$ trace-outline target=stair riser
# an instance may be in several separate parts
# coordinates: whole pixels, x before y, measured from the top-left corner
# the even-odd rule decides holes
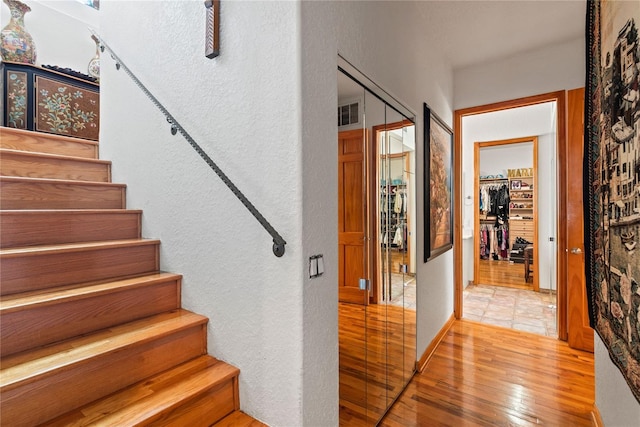
[[[9,152],[2,152],[0,162],[0,175],[7,176],[37,178],[62,179],[69,180],[103,182],[109,182],[111,177],[109,164],[101,162],[100,163],[84,160],[52,158],[51,157],[28,154]]]
[[[6,295],[60,286],[114,278],[152,273],[159,271],[159,250],[158,243],[111,248],[92,248],[81,251],[60,253],[49,253],[33,255],[28,254],[1,258],[2,266],[0,273],[2,287],[1,291],[2,295]]]
[[[31,426],[45,422],[69,410],[85,404],[198,356],[206,352],[206,325],[198,325],[162,338],[148,342],[137,343],[119,351],[107,354],[100,354],[87,361],[42,375],[24,384],[18,384],[1,392],[2,425],[21,426]]]
[[[43,245],[125,239],[141,238],[141,216],[139,212],[108,213],[100,212],[89,212],[85,213],[75,212],[57,212],[53,213],[45,212],[31,212],[27,213],[15,212],[0,213],[0,246],[4,248],[37,245]]]
[[[0,207],[5,210],[32,209],[122,209],[126,207],[125,196],[125,188],[120,186],[94,185],[74,183],[31,182],[23,181],[0,181]]]
[[[96,159],[98,158],[98,144],[82,140],[52,135],[35,133],[3,128],[0,131],[0,148],[10,149],[78,157]]]
[[[49,344],[65,339],[121,324],[156,314],[180,308],[180,280],[171,280],[142,286],[127,287],[106,293],[100,293],[80,299],[64,299],[45,305],[41,304],[34,307],[24,307],[17,311],[0,314],[0,326],[2,345],[0,349],[3,356]]]
[[[239,409],[239,403],[237,397],[237,376],[228,381],[213,388],[195,399],[180,406],[172,411],[166,413],[149,421],[154,427],[165,426],[179,426],[202,427],[208,427],[215,423],[234,411]],[[148,425],[146,423],[136,425]]]

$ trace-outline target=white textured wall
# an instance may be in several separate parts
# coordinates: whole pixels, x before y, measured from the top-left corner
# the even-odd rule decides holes
[[[88,64],[95,54],[95,44],[90,37],[89,27],[98,28],[98,11],[72,0],[23,0],[32,10],[26,13],[24,19],[25,27],[32,37],[36,46],[37,56],[36,61],[37,65],[54,65],[86,73]],[[0,7],[1,13],[0,25],[3,29],[9,22],[10,18],[9,7],[3,2]]]
[[[596,405],[601,415],[604,425],[608,427],[637,427],[640,423],[640,405],[629,389],[622,375],[619,370],[610,359],[607,349],[596,332],[594,340],[595,350],[596,401]]]
[[[454,105],[455,109],[460,109],[566,89],[571,89],[584,86],[585,76],[585,42],[583,37],[575,40],[556,44],[549,47],[526,52],[497,61],[455,70],[454,76],[455,92]]]
[[[211,354],[240,367],[240,401],[243,410],[272,426],[302,425],[303,344],[312,338],[308,351],[316,350],[320,368],[326,359],[336,360],[335,312],[324,311],[324,295],[303,301],[303,291],[307,284],[302,231],[302,183],[299,66],[299,2],[222,2],[221,25],[221,57],[211,60],[204,57],[205,6],[199,1],[112,1],[101,4],[102,33],[106,41],[212,157],[288,242],[285,256],[277,259],[271,252],[271,238],[207,166],[179,135],[171,136],[168,123],[122,71],[116,71],[112,59],[103,59],[101,157],[114,160],[113,181],[127,183],[128,208],[143,208],[143,236],[162,239],[161,268],[183,274],[183,306],[209,317],[208,347]],[[332,388],[324,393],[335,395],[337,364],[328,364],[333,368],[323,372]],[[335,263],[327,248],[329,273],[323,281],[326,289]],[[305,321],[303,312],[320,314]],[[318,386],[319,403],[325,400]],[[335,115],[335,105],[327,114]]]

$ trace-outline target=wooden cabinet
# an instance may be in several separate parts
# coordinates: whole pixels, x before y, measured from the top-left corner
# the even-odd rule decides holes
[[[7,127],[38,131],[98,141],[100,116],[99,87],[97,83],[83,79],[80,72],[75,76],[51,69],[25,64],[2,62],[2,69],[2,124]]]

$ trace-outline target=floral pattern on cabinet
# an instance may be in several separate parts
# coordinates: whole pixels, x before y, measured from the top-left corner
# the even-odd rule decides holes
[[[7,98],[6,102],[7,110],[7,126],[12,128],[25,129],[27,128],[26,121],[27,99],[27,74],[23,72],[11,72],[8,74],[7,89]]]
[[[94,140],[98,140],[99,128],[99,94],[94,92],[75,87],[47,78],[36,76],[35,95],[35,127],[37,131],[49,132],[59,134]]]

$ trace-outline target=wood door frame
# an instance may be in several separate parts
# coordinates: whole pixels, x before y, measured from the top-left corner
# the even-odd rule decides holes
[[[567,164],[566,153],[567,136],[566,111],[566,92],[563,90],[554,92],[457,110],[454,113],[454,177],[454,237],[454,314],[457,320],[462,318],[463,311],[462,254],[462,204],[463,198],[461,178],[462,174],[462,121],[463,117],[556,101],[557,128],[556,166],[558,194],[557,205],[557,311],[558,327],[558,339],[567,341],[567,287],[566,283],[567,267],[566,252],[567,248],[566,233],[567,228],[566,217],[566,194],[567,178],[564,172]]]
[[[533,196],[533,224],[534,228],[533,247],[533,264],[535,273],[533,276],[533,291],[539,292],[539,257],[538,252],[539,246],[538,241],[538,211],[539,207],[538,200],[538,136],[530,136],[510,139],[479,142],[474,142],[474,195],[479,195],[480,149],[490,147],[504,146],[522,143],[532,143],[533,165],[533,169],[534,173],[533,178],[534,187]],[[480,230],[479,203],[478,197],[474,197],[474,282],[478,284],[479,270],[480,242],[478,230]]]
[[[415,126],[415,124],[409,120],[402,120],[402,121],[373,126],[369,143],[370,166],[368,170],[369,174],[369,196],[375,195],[375,208],[369,210],[369,218],[372,252],[375,252],[375,260],[370,264],[371,268],[371,282],[370,303],[375,304],[379,303],[380,289],[380,267],[382,262],[380,252],[380,237],[377,228],[379,217],[378,207],[380,206],[380,195],[378,191],[379,186],[378,165],[378,161],[380,156],[378,143],[378,136],[380,132],[400,129],[406,126]],[[374,206],[374,200],[369,198],[369,206]]]

